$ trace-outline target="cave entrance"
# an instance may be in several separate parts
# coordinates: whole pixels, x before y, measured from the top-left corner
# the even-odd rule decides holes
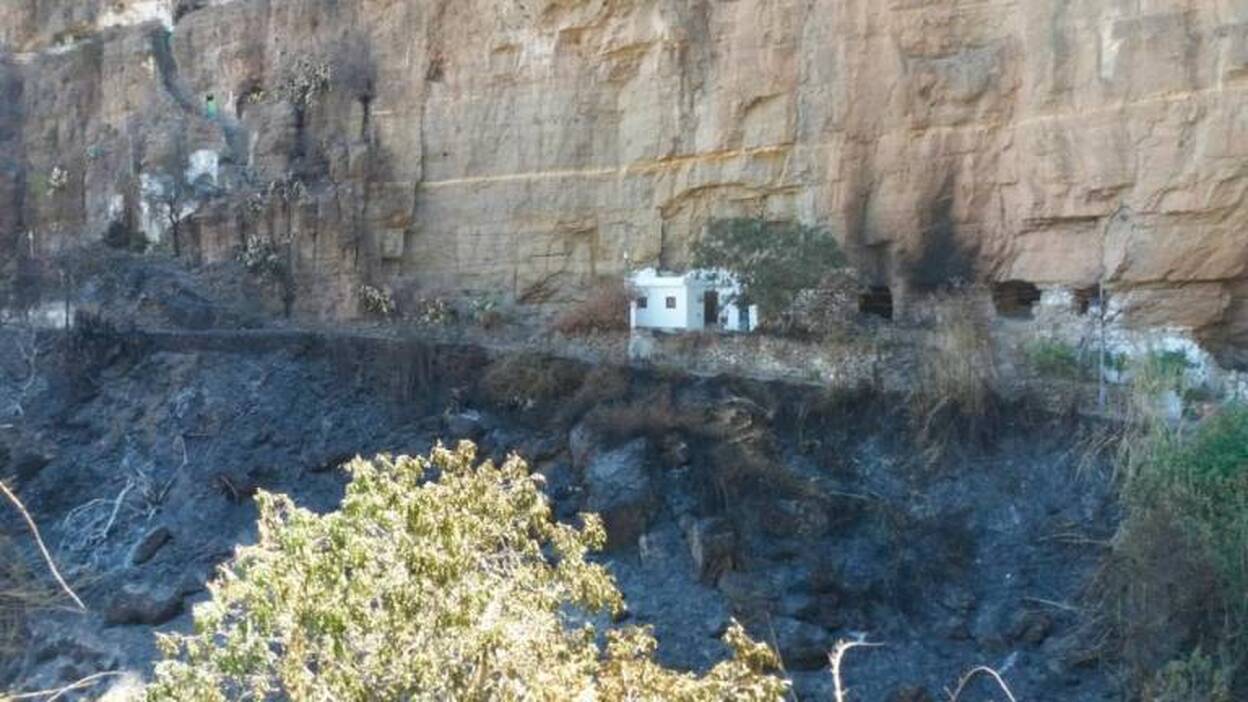
[[[1073,311],[1079,315],[1086,315],[1094,309],[1100,309],[1101,294],[1098,286],[1091,286],[1073,290]]]
[[[1041,290],[1032,283],[1024,281],[1006,281],[992,285],[992,296],[995,309],[999,316],[1014,319],[1032,319],[1034,315],[1034,307],[1041,298]]]
[[[893,320],[894,314],[893,298],[890,287],[885,286],[872,286],[859,295],[859,312],[864,315],[874,316],[889,320]]]

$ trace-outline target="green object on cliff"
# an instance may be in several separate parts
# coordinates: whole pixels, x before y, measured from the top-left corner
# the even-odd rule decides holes
[[[210,118],[217,118],[218,108],[215,100],[215,96],[210,94],[205,98],[205,115]]]

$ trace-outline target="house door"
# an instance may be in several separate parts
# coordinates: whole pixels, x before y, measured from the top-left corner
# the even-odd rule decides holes
[[[706,291],[703,296],[704,304],[704,323],[706,327],[717,327],[719,320],[719,310],[718,293],[715,291]]]

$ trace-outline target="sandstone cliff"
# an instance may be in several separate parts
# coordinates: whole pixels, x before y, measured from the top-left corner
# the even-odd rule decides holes
[[[124,230],[167,243],[176,228],[179,252],[197,260],[221,260],[252,235],[289,244],[305,313],[335,316],[354,314],[357,283],[423,290],[499,290],[527,301],[565,296],[593,276],[615,274],[631,263],[679,265],[708,220],[732,215],[796,219],[833,228],[867,276],[891,288],[900,304],[953,278],[1029,281],[1053,290],[1082,290],[1103,281],[1114,292],[1123,325],[1190,330],[1225,352],[1248,340],[1248,204],[1248,5],[1236,0],[1055,0],[1040,2],[917,0],[31,0],[0,5],[0,247],[10,258],[46,254]],[[282,90],[303,66],[331,65],[330,81],[300,104]]]

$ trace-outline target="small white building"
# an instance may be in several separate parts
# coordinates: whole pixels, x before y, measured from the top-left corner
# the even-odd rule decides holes
[[[630,325],[632,329],[687,330],[752,331],[757,328],[759,320],[757,305],[743,306],[738,304],[740,288],[731,275],[721,271],[694,270],[683,274],[665,273],[652,268],[638,270],[629,277],[634,296],[630,304]]]

